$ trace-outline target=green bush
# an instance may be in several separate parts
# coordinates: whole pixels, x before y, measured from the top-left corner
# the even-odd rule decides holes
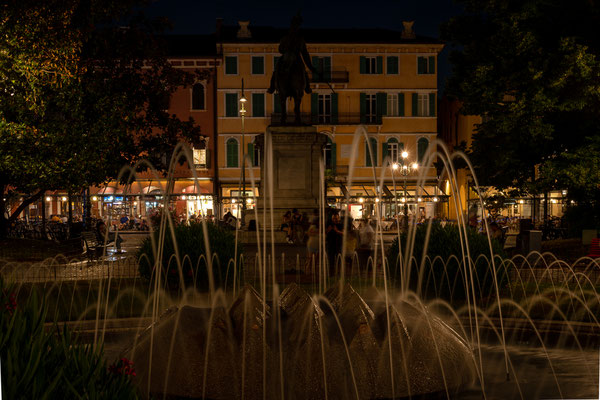
[[[206,257],[203,226],[202,222],[193,222],[188,225],[179,225],[174,228],[174,232],[182,268],[183,279],[186,284],[194,283],[201,288],[208,288],[207,261],[202,256]],[[225,282],[232,283],[233,279],[233,264],[229,261],[234,259],[235,247],[235,239],[234,232],[219,227],[211,223],[206,223],[211,253],[213,257],[213,274],[215,281],[215,287],[223,286]],[[170,229],[164,236],[164,242],[161,263],[162,272],[169,282],[178,284],[180,279],[178,263],[174,256],[175,250]],[[155,261],[155,255],[152,244],[152,238],[145,239],[138,253],[140,275],[148,279],[152,278],[152,272]],[[154,231],[153,236],[154,243],[158,245],[159,231]],[[241,246],[238,246],[238,260],[242,251]]]
[[[2,399],[62,399],[66,398],[107,399],[137,399],[136,391],[128,376],[134,374],[134,370],[122,371],[111,371],[106,365],[101,347],[94,347],[75,343],[66,327],[60,330],[55,322],[50,330],[44,328],[47,311],[45,304],[34,291],[25,304],[18,304],[11,288],[7,288],[0,282],[1,291],[0,296],[0,358],[2,362]]]
[[[410,274],[410,288],[423,294],[452,300],[465,298],[464,269],[460,268],[463,261],[458,225],[448,224],[444,226],[436,222],[432,222],[427,251],[427,256],[421,276],[421,282],[419,278],[427,229],[427,224],[418,225],[415,236]],[[487,297],[494,293],[492,269],[490,259],[490,250],[487,236],[480,234],[475,229],[467,228],[467,239],[469,246],[470,256],[475,266],[474,272],[475,290],[478,297]],[[399,283],[400,279],[400,264],[398,242],[396,237],[387,252],[390,276],[394,282]],[[495,258],[499,285],[504,285],[506,277],[506,271],[497,256],[504,260],[505,256],[501,245],[497,240],[492,240],[492,247]],[[403,258],[406,247],[406,233],[402,233],[401,237]]]

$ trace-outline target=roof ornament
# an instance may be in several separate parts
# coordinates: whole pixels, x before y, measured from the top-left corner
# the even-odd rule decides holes
[[[237,38],[240,39],[249,39],[252,37],[251,33],[248,28],[250,22],[249,20],[247,21],[238,21],[240,28],[237,33]]]
[[[401,38],[404,39],[415,39],[416,35],[413,29],[414,21],[402,21],[403,26],[403,30],[401,34]]]

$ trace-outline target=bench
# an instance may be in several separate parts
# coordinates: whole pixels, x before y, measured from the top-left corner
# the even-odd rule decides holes
[[[82,239],[85,245],[86,251],[87,256],[90,261],[99,257],[108,243],[106,244],[99,242],[95,233],[96,232],[82,232]]]

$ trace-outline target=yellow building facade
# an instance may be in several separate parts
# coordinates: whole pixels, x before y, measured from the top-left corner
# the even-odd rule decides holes
[[[426,165],[427,157],[437,135],[437,57],[444,45],[436,40],[416,36],[411,32],[372,30],[307,30],[301,30],[317,74],[310,74],[312,93],[303,97],[301,110],[303,123],[313,125],[329,138],[324,153],[328,185],[328,203],[338,207],[350,197],[350,212],[355,219],[374,214],[374,206],[380,197],[386,205],[382,211],[389,216],[403,212],[404,206],[396,207],[398,202],[407,201],[409,213],[425,212],[427,216],[440,215],[441,204],[446,198],[438,186],[437,173],[431,162]],[[245,156],[253,167],[245,170],[247,196],[251,194],[251,175],[257,182],[260,178],[259,155],[254,143],[256,136],[265,132],[268,125],[279,123],[281,112],[277,95],[266,93],[277,61],[279,41],[286,34],[286,30],[256,27],[240,24],[240,27],[225,27],[218,49],[222,54],[222,61],[217,72],[217,104],[218,160],[220,191],[224,211],[238,212],[242,183],[241,159]],[[244,83],[245,115],[241,116],[242,79]],[[288,120],[293,119],[293,100],[288,102]],[[354,139],[363,126],[367,134]],[[372,155],[368,152],[367,139],[371,144]]]

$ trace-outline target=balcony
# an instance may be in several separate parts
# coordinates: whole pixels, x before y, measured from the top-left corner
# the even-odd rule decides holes
[[[317,73],[312,73],[312,81],[310,82],[317,83],[327,83],[325,82],[334,83],[349,83],[349,73],[344,69],[334,69],[332,70],[327,70],[320,73],[320,71]]]
[[[332,116],[314,116],[310,113],[301,113],[301,123],[308,125],[352,125],[367,124],[378,125],[382,123],[382,119],[381,116],[366,116],[359,113],[342,113]],[[276,126],[281,125],[281,113],[272,113],[270,121],[271,125]],[[294,123],[295,115],[292,110],[286,114],[286,124],[290,124]]]

